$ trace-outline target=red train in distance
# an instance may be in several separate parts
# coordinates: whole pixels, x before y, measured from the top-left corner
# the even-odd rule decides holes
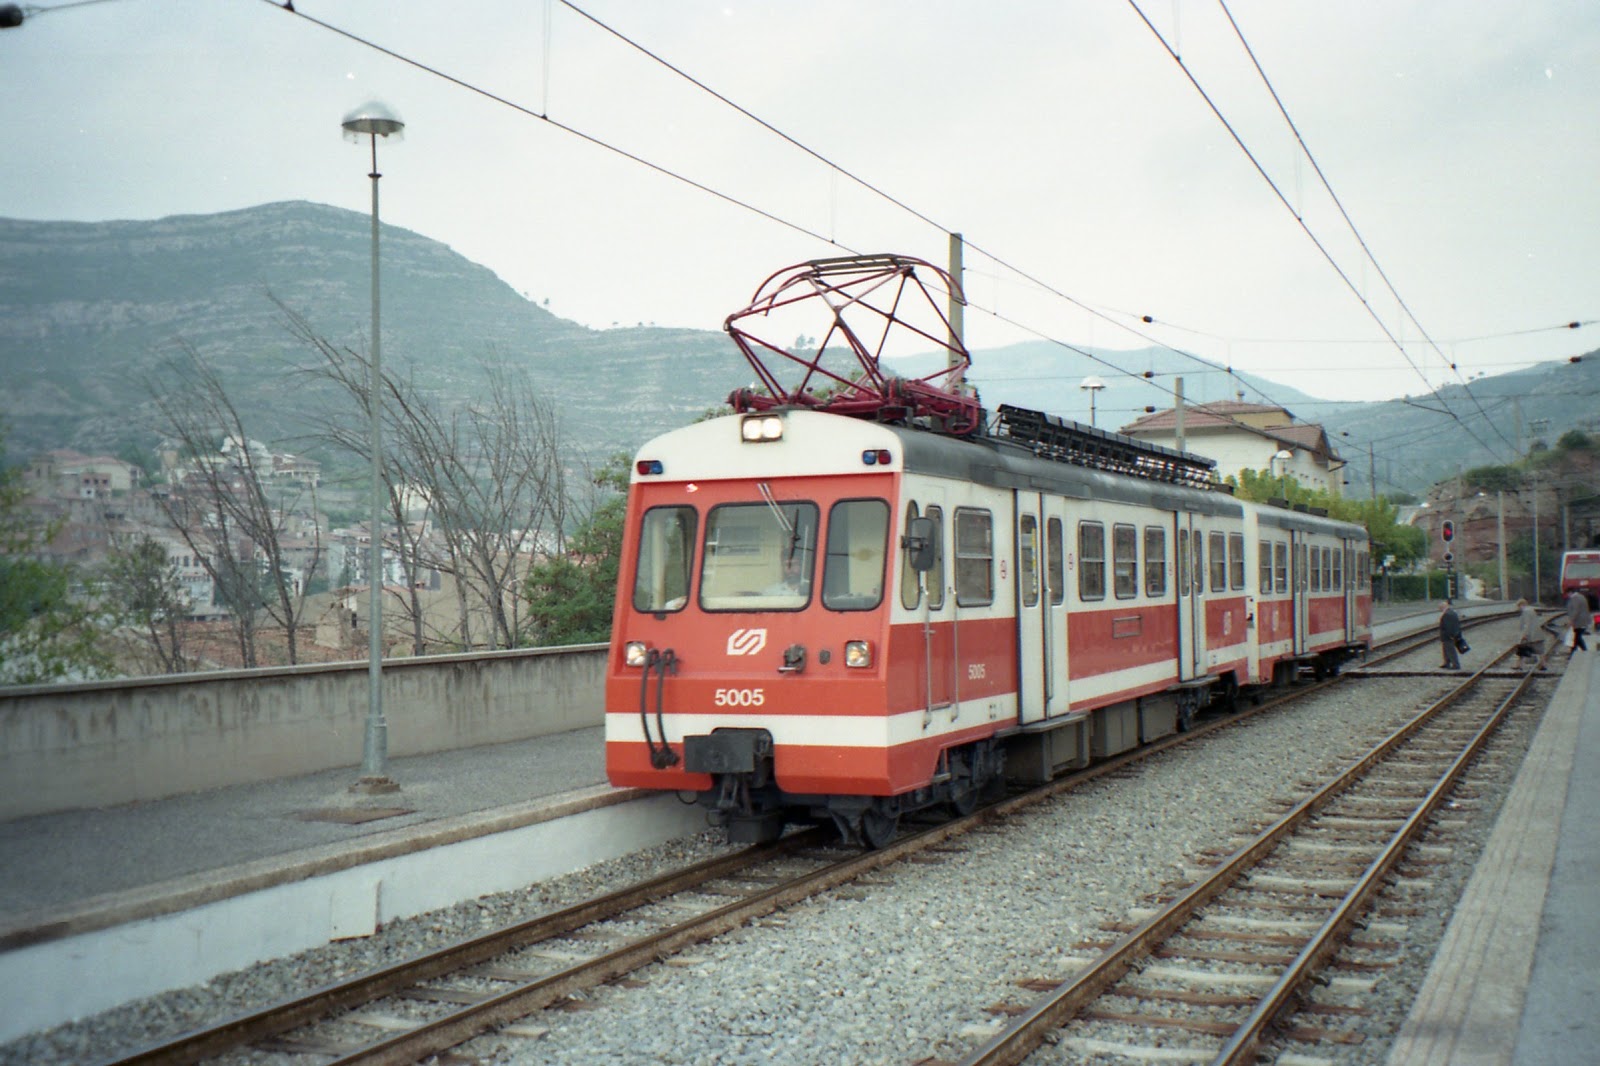
[[[1560,578],[1560,593],[1563,604],[1574,591],[1582,591],[1588,600],[1592,611],[1600,611],[1600,550],[1590,551],[1567,551],[1563,554]]]
[[[789,824],[833,821],[844,836],[879,847],[894,837],[902,814],[938,805],[962,813],[1004,777],[1035,782],[1185,728],[1205,706],[1230,703],[1242,690],[1285,684],[1303,670],[1327,675],[1370,645],[1369,548],[1363,528],[1316,514],[1238,500],[1212,483],[1212,462],[1012,406],[988,419],[956,380],[874,378],[882,364],[858,339],[883,333],[839,327],[808,357],[774,347],[802,367],[802,384],[734,394],[735,412],[660,435],[640,449],[631,479],[606,690],[606,765],[612,784],[692,794],[735,841],[772,840]],[[757,345],[744,321],[815,293],[899,323],[918,267],[952,281],[924,262],[888,256],[817,261],[775,276],[728,328],[748,356]],[[826,368],[830,340],[857,353],[863,372]],[[816,381],[853,383],[820,398]],[[957,379],[965,364],[953,357],[944,373]]]

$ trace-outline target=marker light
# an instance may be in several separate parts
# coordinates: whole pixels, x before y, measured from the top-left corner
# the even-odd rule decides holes
[[[888,465],[891,461],[891,452],[887,449],[867,449],[862,452],[862,460],[865,465]]]
[[[647,654],[647,645],[643,642],[634,641],[626,643],[625,650],[625,665],[629,667],[641,667],[645,665]]]
[[[866,668],[872,666],[872,652],[871,643],[867,641],[848,641],[845,646],[845,666],[852,668]]]
[[[659,460],[648,460],[642,459],[637,461],[636,466],[637,473],[641,475],[661,475],[664,471],[663,463]]]
[[[783,420],[780,416],[771,414],[745,416],[741,423],[741,437],[744,442],[763,442],[780,440],[783,436]]]

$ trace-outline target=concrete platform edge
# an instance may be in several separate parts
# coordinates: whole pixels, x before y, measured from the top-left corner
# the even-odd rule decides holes
[[[487,835],[506,832],[599,808],[640,800],[656,794],[637,789],[618,789],[602,785],[579,789],[515,805],[389,830],[352,841],[266,857],[225,869],[203,872],[119,893],[92,898],[70,906],[32,912],[0,926],[0,953],[186,910],[282,884],[309,879],[425,849],[436,848]]]
[[[1559,684],[1475,870],[1455,910],[1423,984],[1387,1059],[1388,1066],[1498,1066],[1511,1062],[1539,938],[1540,925],[1555,860],[1576,746],[1589,697],[1591,662],[1572,664]]]

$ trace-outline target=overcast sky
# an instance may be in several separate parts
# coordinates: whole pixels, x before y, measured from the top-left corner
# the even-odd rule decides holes
[[[776,269],[823,255],[892,251],[945,263],[948,229],[967,237],[968,343],[977,350],[1039,335],[1080,345],[1135,350],[1157,340],[1331,399],[1384,399],[1599,348],[1600,326],[1551,328],[1600,319],[1600,9],[1595,0],[1228,0],[966,0],[582,0],[581,9],[804,145],[801,151],[555,0],[295,0],[299,11],[530,111],[526,114],[260,0],[110,0],[82,5],[36,0],[45,10],[0,36],[0,84],[5,100],[0,215],[32,219],[146,219],[301,199],[368,211],[367,153],[340,138],[340,119],[368,99],[382,99],[408,123],[403,143],[379,142],[383,219],[446,243],[559,315],[596,327],[643,322],[715,330]],[[1229,12],[1377,263],[1368,260],[1321,185],[1226,16]],[[565,132],[539,114],[773,216],[777,222]],[[1140,15],[1141,8],[1255,156],[1252,163]]]

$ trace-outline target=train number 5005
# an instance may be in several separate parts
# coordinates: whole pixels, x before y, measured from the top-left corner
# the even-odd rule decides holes
[[[719,706],[758,707],[764,705],[764,688],[747,688],[727,689],[719,688],[714,691],[714,705]]]

